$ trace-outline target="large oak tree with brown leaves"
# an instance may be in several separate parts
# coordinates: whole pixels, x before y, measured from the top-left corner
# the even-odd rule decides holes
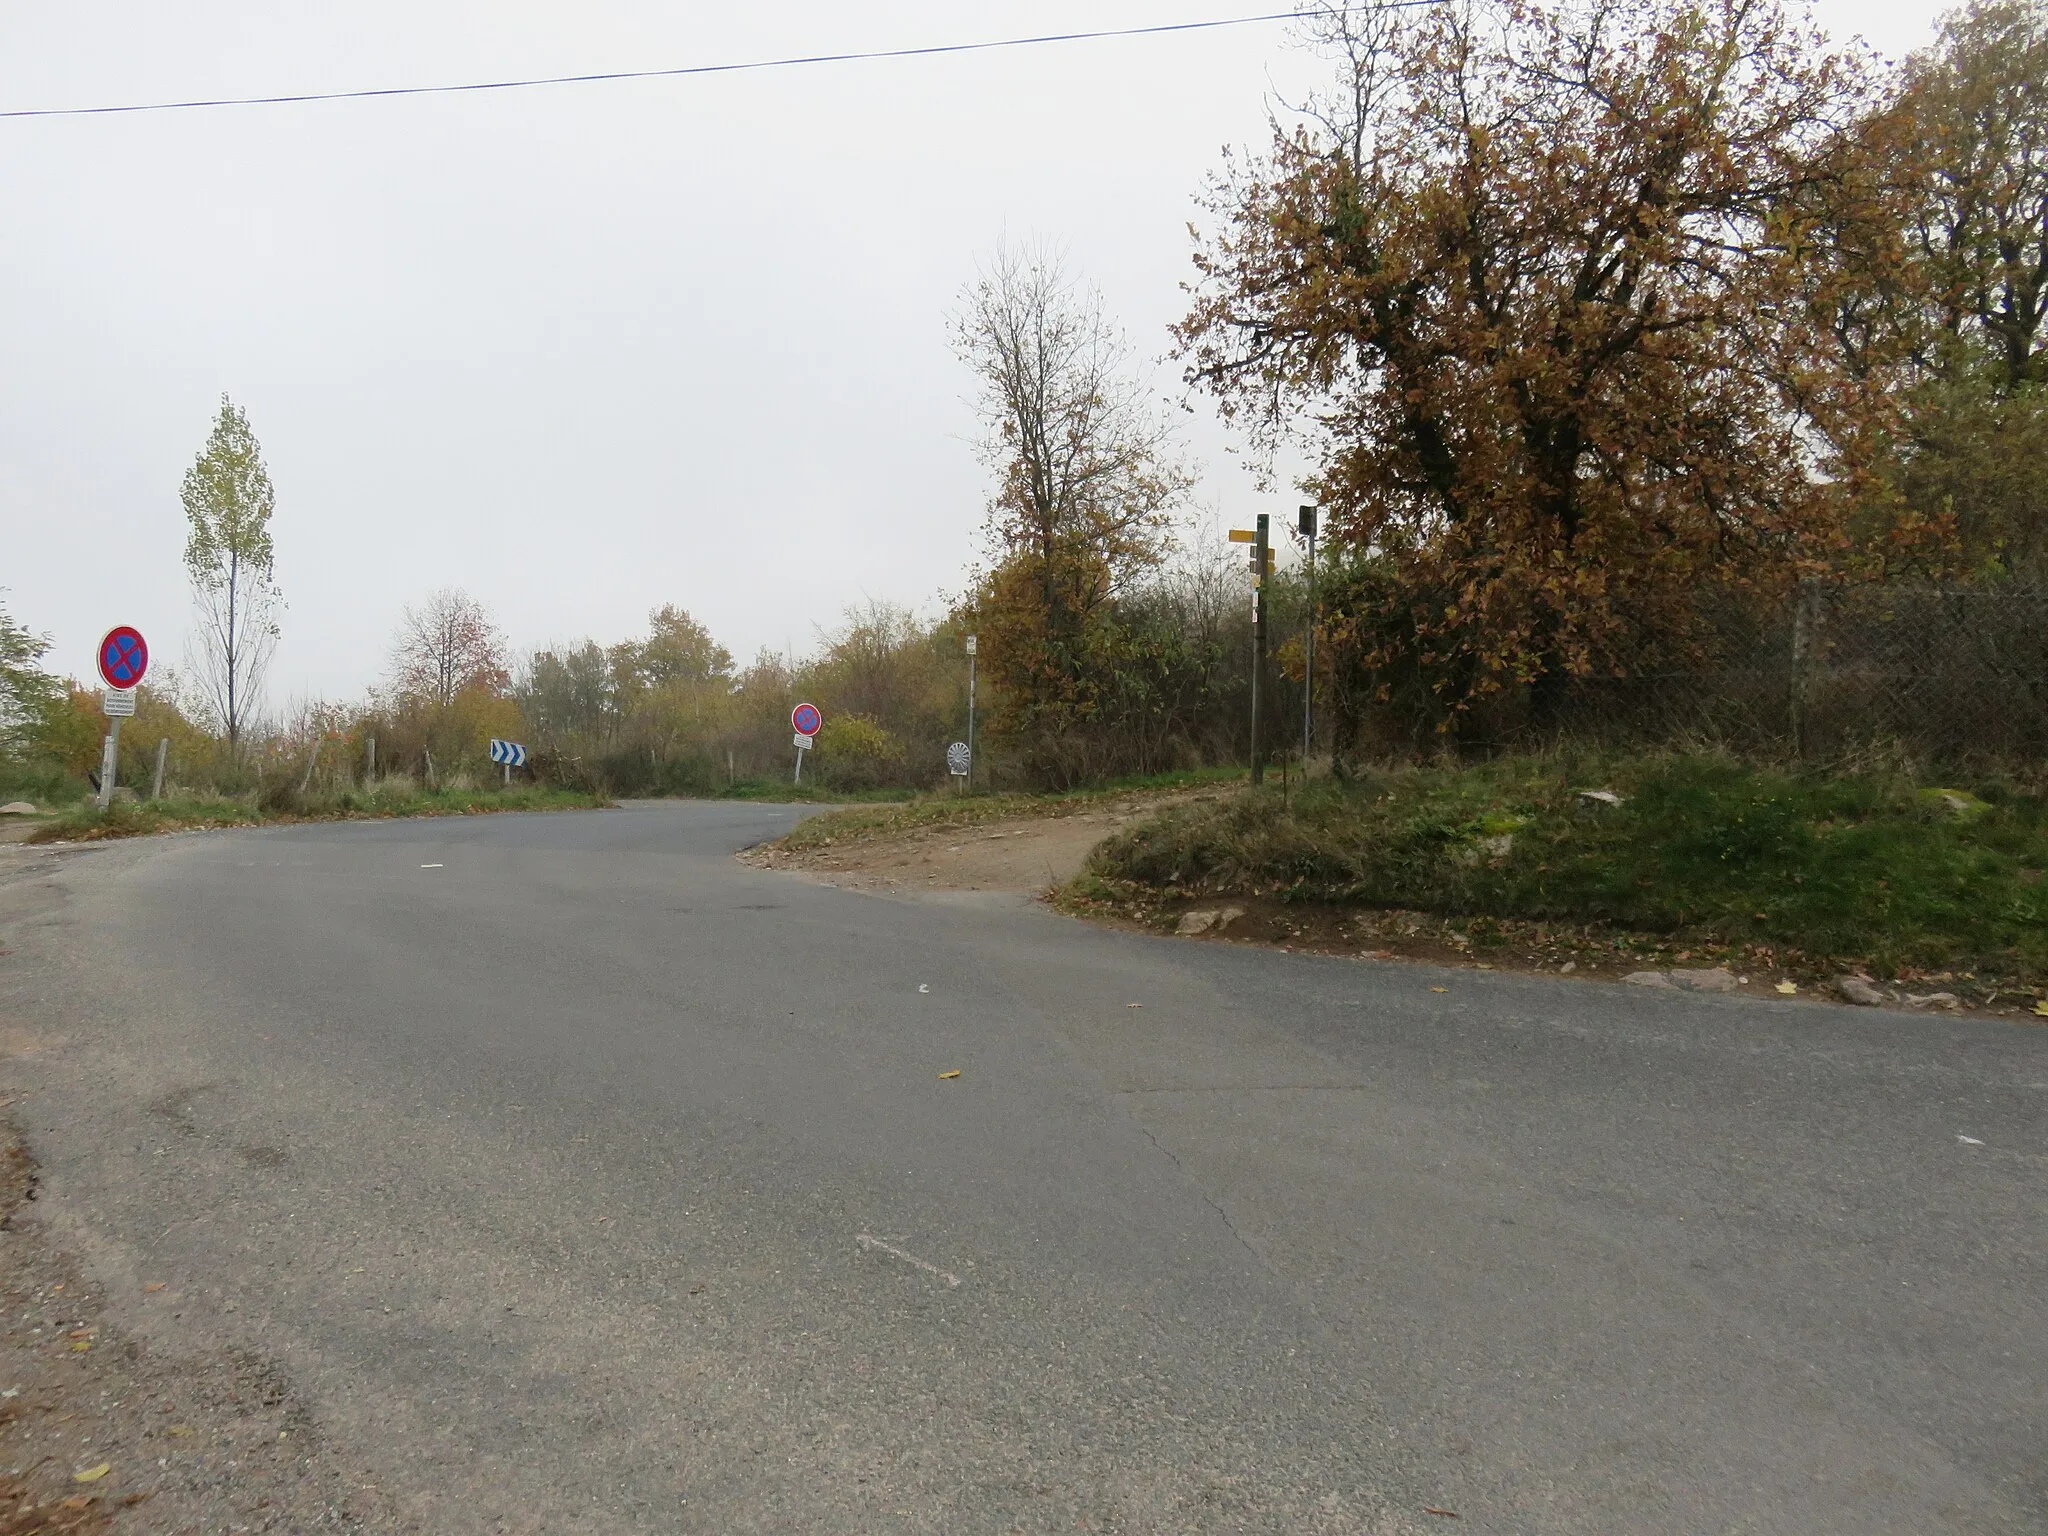
[[[1341,89],[1276,135],[1265,157],[1229,168],[1212,189],[1213,231],[1198,243],[1199,284],[1178,336],[1191,379],[1215,392],[1226,415],[1269,447],[1308,429],[1317,466],[1310,483],[1339,542],[1375,563],[1378,596],[1347,617],[1369,663],[1420,670],[1451,720],[1472,699],[1588,673],[1622,674],[1685,651],[1698,593],[1782,584],[1836,551],[1887,381],[1883,367],[1846,371],[1831,324],[1844,296],[1816,278],[1854,212],[1872,89],[1867,73],[1766,0],[1570,0],[1544,7],[1510,4],[1320,13],[1321,36],[1341,63]]]

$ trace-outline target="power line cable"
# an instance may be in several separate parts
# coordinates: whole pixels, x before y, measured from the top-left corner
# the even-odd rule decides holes
[[[0,110],[0,119],[100,116],[438,95],[739,73],[806,66],[942,56],[1054,44],[1187,33],[1302,19],[1309,13],[1293,10],[1210,20],[1061,33],[963,43],[797,56],[714,64],[461,83],[74,107]],[[1391,10],[1437,5],[1443,0],[1376,0],[1375,4],[1347,7],[1346,11]]]

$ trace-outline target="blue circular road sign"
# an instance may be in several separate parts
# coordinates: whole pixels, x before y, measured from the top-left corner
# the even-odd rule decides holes
[[[132,626],[122,625],[111,630],[103,637],[98,654],[98,669],[109,688],[128,689],[138,686],[146,673],[149,659],[148,647],[141,633]]]

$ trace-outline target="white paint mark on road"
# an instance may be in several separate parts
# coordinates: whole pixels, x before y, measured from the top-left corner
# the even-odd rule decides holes
[[[1960,1143],[1973,1146],[1982,1146],[1986,1144],[1983,1140],[1957,1132],[1957,1138]]]
[[[442,863],[430,863],[419,866],[422,870],[429,869],[439,869],[445,867]]]
[[[913,1255],[885,1241],[865,1233],[856,1235],[856,1243],[866,1251],[884,1253],[910,1265],[942,1281],[950,1288],[958,1288],[962,1283],[959,1277]]]

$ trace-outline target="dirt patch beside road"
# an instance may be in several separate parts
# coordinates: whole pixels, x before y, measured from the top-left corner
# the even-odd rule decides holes
[[[795,850],[768,845],[742,853],[742,860],[758,867],[795,870],[821,882],[852,889],[909,894],[925,891],[964,890],[1043,894],[1076,876],[1093,847],[1113,832],[1151,812],[1156,802],[1133,802],[1072,815],[1024,818],[969,825],[937,825]]]

